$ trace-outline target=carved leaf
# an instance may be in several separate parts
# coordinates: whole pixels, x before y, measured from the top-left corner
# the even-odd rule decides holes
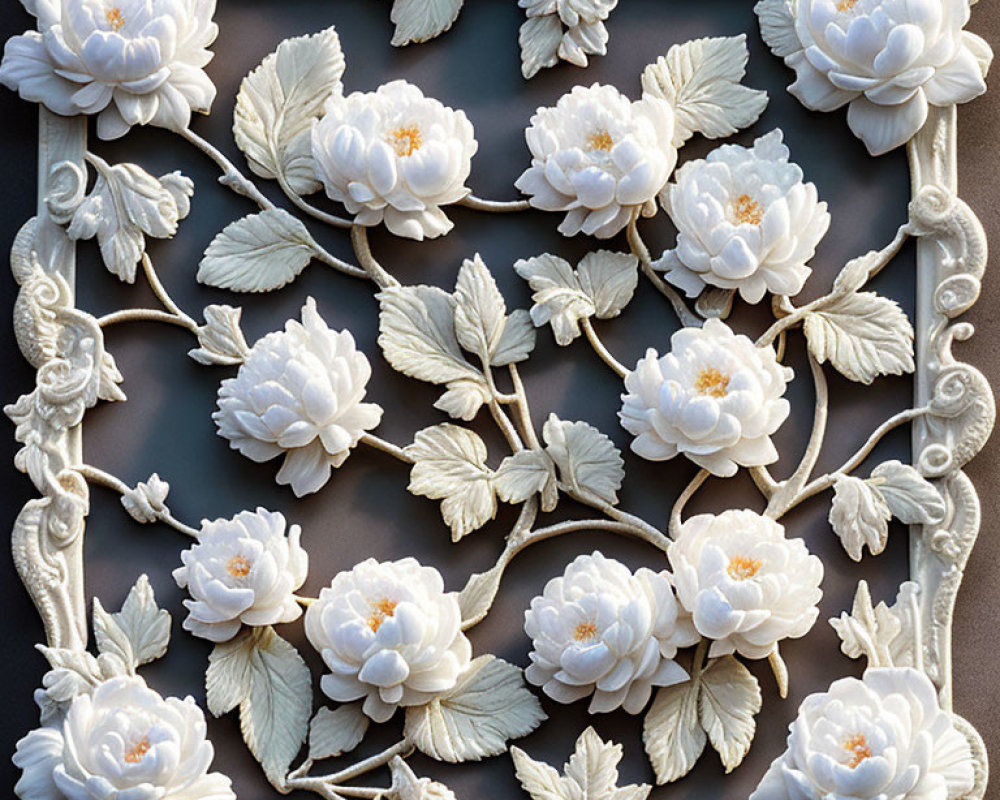
[[[189,351],[188,355],[197,362],[206,365],[240,365],[249,353],[249,349],[240,326],[241,308],[224,305],[209,305],[204,310],[205,324],[198,327],[197,334],[200,347]]]
[[[706,733],[699,721],[698,697],[700,689],[700,682],[690,681],[659,689],[653,703],[644,720],[643,729],[643,741],[656,775],[657,784],[661,785],[677,780],[691,771],[703,751],[707,741]]]
[[[895,603],[891,607],[882,602],[874,607],[867,583],[862,580],[858,585],[851,613],[843,612],[840,617],[828,620],[841,639],[841,648],[845,655],[852,658],[867,657],[869,667],[913,666],[915,662],[915,648],[919,647],[919,585],[909,580],[901,584]]]
[[[562,22],[557,14],[547,14],[528,18],[521,26],[519,32],[519,41],[521,52],[522,74],[525,79],[530,79],[542,69],[556,65],[559,59],[558,52],[563,36]]]
[[[169,485],[154,472],[146,482],[138,482],[136,487],[122,494],[121,499],[121,504],[132,518],[141,523],[149,523],[157,521],[168,508],[165,502],[169,493]]]
[[[386,358],[394,369],[414,378],[436,384],[449,384],[455,381],[466,381],[479,386],[485,385],[483,375],[464,359],[455,331],[455,298],[437,287],[421,286],[387,288],[377,295],[380,305],[380,335],[378,341]]]
[[[249,659],[249,693],[240,704],[240,718],[243,735],[249,749],[261,764],[268,778],[272,780],[283,779],[290,764],[298,752],[307,735],[312,705],[311,675],[309,669],[294,647],[268,628],[254,630],[253,645]]]
[[[546,451],[526,449],[518,452],[502,461],[495,475],[494,484],[497,494],[502,501],[515,504],[524,502],[536,493],[540,494],[542,510],[546,512],[552,511],[556,506],[558,498],[558,491],[555,472],[555,465]]]
[[[610,319],[618,316],[632,298],[638,283],[638,258],[630,253],[618,253],[604,250],[586,254],[577,266],[577,273],[582,290],[593,302],[595,309],[595,316],[600,319]]]
[[[913,329],[905,314],[896,302],[869,292],[846,294],[818,312],[809,313],[805,319],[804,328],[810,351],[820,364],[829,361],[840,372],[851,380],[869,384],[880,375],[898,375],[913,371]]]
[[[617,492],[624,478],[624,462],[618,449],[608,437],[586,422],[566,422],[551,414],[543,428],[543,437],[548,446],[546,450],[558,467],[562,482],[579,492],[594,496],[613,505],[618,502]]]
[[[634,784],[623,787],[618,786],[619,777],[618,766],[622,756],[622,745],[603,741],[592,727],[588,727],[577,740],[574,753],[564,767],[564,777],[547,764],[533,760],[522,750],[512,746],[511,751],[517,776],[523,787],[534,800],[644,800],[651,790],[651,786]]]
[[[219,717],[237,707],[250,695],[250,663],[255,645],[255,638],[252,631],[246,630],[227,642],[217,644],[209,656],[209,663],[206,673],[206,698],[208,710],[215,716]]]
[[[946,512],[946,507],[940,492],[913,467],[895,460],[884,463],[875,468],[867,482],[881,493],[893,515],[905,524],[934,524],[943,520]]]
[[[271,209],[247,216],[228,225],[209,245],[200,264],[197,276],[197,281],[214,287],[244,292],[264,292],[280,288],[290,282],[308,265],[315,251],[316,245],[304,225],[289,213],[279,209]]]
[[[474,259],[466,259],[459,271],[456,283],[455,298],[455,332],[460,345],[467,351],[476,355],[485,363],[490,363],[500,344],[506,321],[506,306],[495,280],[478,253]]]
[[[803,49],[795,30],[795,25],[793,7],[794,0],[761,0],[755,5],[754,10],[759,19],[761,33],[762,37],[775,56],[783,58]]]
[[[666,55],[647,67],[642,76],[643,92],[666,99],[675,108],[675,126],[674,145],[679,146],[697,132],[711,139],[727,137],[753,124],[762,114],[768,103],[767,93],[741,85],[749,56],[745,34],[737,37],[705,38],[672,46]]]
[[[487,655],[475,659],[460,677],[454,689],[425,705],[407,708],[404,735],[422,752],[436,759],[451,762],[476,761],[505,752],[509,740],[525,736],[536,728],[545,717],[538,700],[526,687],[521,669],[493,656]]]
[[[449,382],[447,390],[434,402],[434,407],[448,414],[453,418],[468,421],[474,419],[483,404],[489,400],[489,392],[486,386],[482,383],[466,380]]]
[[[391,21],[396,25],[391,44],[401,46],[414,42],[422,42],[433,38],[450,29],[457,18],[463,6],[463,0],[395,0],[391,13]]]
[[[344,704],[333,711],[326,707],[320,708],[310,723],[308,740],[309,746],[309,758],[316,761],[350,752],[360,744],[368,728],[369,718],[362,712],[361,703]]]
[[[406,454],[414,459],[408,490],[415,494],[442,501],[441,510],[444,520],[451,528],[453,541],[457,541],[469,533],[479,528],[495,516],[497,507],[493,484],[493,472],[486,464],[487,448],[477,434],[465,428],[446,423],[417,432],[414,443],[405,448]]]
[[[504,366],[526,360],[535,347],[536,339],[536,333],[529,314],[526,310],[517,309],[507,316],[503,333],[491,361],[492,366]]]
[[[488,612],[499,589],[505,564],[501,562],[485,572],[473,574],[469,579],[466,585],[459,594],[459,601],[463,622],[478,621],[485,617]]]
[[[834,485],[834,496],[829,515],[829,522],[840,539],[849,556],[856,561],[861,561],[863,547],[867,545],[873,556],[881,553],[886,546],[888,535],[888,523],[891,517],[890,509],[880,492],[868,484],[865,480],[850,476],[839,475]]]
[[[143,573],[128,594],[120,611],[111,615],[112,619],[130,643],[135,666],[141,665],[162,657],[166,651],[169,643],[171,617],[168,611],[158,607],[153,590],[147,576]]]
[[[727,773],[736,768],[744,759],[752,743],[755,730],[754,717],[762,708],[762,696],[757,679],[731,654],[712,661],[701,675],[701,690],[699,698],[699,715],[701,723],[713,747],[718,752]]]
[[[236,101],[234,131],[236,143],[245,154],[252,172],[264,178],[274,179],[282,174],[297,194],[310,194],[321,186],[316,178],[311,156],[311,131],[313,120],[321,116],[326,98],[342,92],[341,77],[346,67],[337,32],[331,27],[319,33],[287,39],[243,80]]]
[[[126,667],[130,673],[134,673],[136,661],[129,638],[121,629],[109,613],[105,611],[98,598],[93,599],[93,628],[98,651],[103,655],[110,655],[119,659]]]

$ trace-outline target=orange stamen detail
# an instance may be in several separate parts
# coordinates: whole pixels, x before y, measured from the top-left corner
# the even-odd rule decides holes
[[[125,24],[125,20],[121,10],[118,6],[113,8],[106,10],[106,18],[113,31],[118,32]]]
[[[694,384],[695,390],[702,395],[709,395],[715,397],[720,398],[725,396],[730,378],[719,370],[714,368],[703,368],[699,373]]]
[[[727,571],[731,578],[735,580],[745,580],[754,576],[758,572],[762,565],[760,560],[738,555],[733,557],[730,561],[727,567]]]
[[[574,635],[574,639],[579,642],[588,642],[597,636],[597,625],[593,622],[584,622],[586,623],[581,623],[575,628]]]
[[[407,157],[420,148],[422,144],[422,138],[419,128],[412,124],[411,126],[398,128],[390,133],[387,140],[399,157]]]
[[[873,756],[865,735],[857,734],[846,739],[843,745],[844,749],[853,754],[847,764],[851,769],[855,769],[862,761]]]
[[[588,139],[589,150],[596,151],[610,152],[614,146],[614,141],[607,130],[593,133]]]
[[[243,556],[235,556],[227,563],[227,571],[234,577],[241,578],[245,577],[249,574],[251,567],[251,562]]]
[[[382,624],[387,617],[393,617],[395,609],[398,603],[385,597],[371,605],[372,610],[367,620],[368,625],[372,631],[377,633]]]
[[[736,220],[738,224],[760,225],[762,221],[764,212],[760,204],[746,194],[742,194],[737,198],[733,212]]]
[[[147,737],[144,738],[124,754],[124,762],[134,764],[141,762],[145,755],[150,749],[150,744]]]

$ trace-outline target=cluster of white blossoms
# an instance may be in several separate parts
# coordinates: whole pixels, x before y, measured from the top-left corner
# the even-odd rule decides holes
[[[402,79],[382,85],[374,93],[333,94],[326,103],[324,115],[313,128],[312,149],[316,172],[330,198],[344,204],[358,225],[372,226],[384,223],[393,234],[418,240],[442,236],[454,227],[440,206],[456,203],[471,192],[465,185],[477,147],[473,128],[464,111],[451,109],[434,99],[425,97],[420,89]]]
[[[208,49],[219,32],[213,20],[216,0],[76,0],[64,3],[59,0],[25,0],[24,5],[38,19],[38,29],[8,40],[0,70],[0,82],[19,93],[25,100],[37,102],[59,115],[98,114],[98,135],[105,140],[122,136],[134,125],[152,124],[176,130],[187,128],[193,111],[208,113],[217,91],[203,69],[213,57]]]
[[[546,59],[531,62],[523,61],[522,72],[526,79],[534,76],[541,67],[555,65],[560,58],[580,67],[587,67],[589,55],[605,55],[609,35],[604,23],[617,5],[618,0],[518,0],[518,6],[525,9],[528,21],[521,29],[522,50],[525,46],[525,37],[531,38],[532,32],[542,30],[551,37],[553,28],[560,33],[557,44],[550,50]]]
[[[524,630],[532,640],[531,664],[525,671],[525,678],[558,702],[567,703],[592,695],[589,712],[601,714],[621,707],[629,714],[637,714],[646,706],[654,686],[667,686],[687,680],[689,674],[673,660],[678,648],[694,644],[699,638],[688,621],[681,617],[668,574],[643,568],[634,573],[619,562],[596,552],[576,558],[561,576],[547,582],[542,595],[534,598],[525,614]]]
[[[619,416],[623,427],[635,436],[630,448],[644,459],[667,460],[681,453],[716,476],[734,476],[738,466],[759,466],[775,462],[779,456],[770,438],[790,414],[790,404],[783,396],[794,371],[778,362],[773,347],[757,347],[747,336],[737,334],[719,319],[708,319],[702,328],[691,327],[678,330],[671,338],[671,352],[661,357],[651,348],[624,380],[626,391]]]
[[[852,677],[835,681],[828,691],[810,695],[804,700],[790,728],[787,751],[774,761],[749,800],[827,800],[831,798],[851,798],[855,800],[901,800],[914,799],[954,800],[968,795],[975,783],[972,755],[967,738],[956,729],[951,715],[940,708],[935,687],[923,672],[910,668],[872,668],[860,680]]]
[[[675,122],[673,108],[667,101],[647,94],[634,103],[612,86],[594,84],[588,88],[578,86],[560,98],[555,107],[540,108],[531,119],[526,138],[533,164],[516,180],[515,186],[528,196],[531,206],[542,210],[567,213],[558,230],[568,237],[582,233],[608,239],[625,228],[633,214],[640,212],[649,217],[656,212],[656,196],[664,188],[677,161],[677,151],[673,144]]]
[[[214,755],[213,745],[207,740],[204,715],[193,699],[163,698],[137,676],[113,678],[99,685],[93,692],[76,694],[63,720],[58,725],[36,729],[19,741],[12,761],[24,772],[13,789],[22,800],[211,800],[236,800],[228,777],[208,770]]]
[[[309,607],[305,617],[305,633],[331,672],[321,678],[321,688],[333,701],[350,702],[364,698],[363,712],[378,723],[388,720],[398,708],[425,704],[437,694],[451,689],[471,659],[471,645],[461,629],[461,613],[456,592],[445,593],[442,576],[435,568],[422,566],[412,557],[397,561],[380,563],[371,558],[339,574]]]
[[[749,510],[728,510],[719,515],[698,515],[684,522],[668,553],[678,600],[691,615],[693,624],[700,635],[712,640],[708,656],[713,657],[735,652],[747,658],[758,659],[768,657],[782,639],[803,637],[813,626],[818,615],[823,567],[821,560],[808,552],[803,539],[786,539],[783,525]]]
[[[792,297],[800,291],[811,272],[807,264],[831,223],[825,202],[819,202],[815,184],[803,182],[802,169],[791,162],[780,129],[756,140],[752,149],[736,145],[722,145],[702,160],[691,160],[677,171],[675,180],[660,197],[678,232],[676,249],[666,252],[653,267],[666,272],[666,280],[684,290],[689,297],[697,297],[707,285],[737,290],[746,302],[757,303],[768,293]]]
[[[238,633],[242,625],[260,626],[291,622],[302,614],[293,593],[305,582],[308,571],[308,556],[300,544],[300,527],[294,524],[285,533],[286,521],[282,514],[259,508],[255,512],[243,511],[230,520],[224,519],[204,522],[196,544],[181,553],[182,566],[172,573],[180,588],[186,588],[193,599],[183,601],[189,613],[183,624],[184,629],[213,642],[227,641]]]
[[[765,39],[796,73],[796,80],[788,89],[809,109],[828,112],[848,105],[848,124],[873,155],[880,155],[906,143],[924,126],[930,105],[945,107],[970,101],[986,91],[984,75],[992,57],[989,45],[978,36],[962,30],[970,18],[969,0],[801,0],[787,4],[782,0],[762,0],[757,6]]]
[[[256,462],[263,462],[284,454],[284,462],[276,477],[278,484],[289,484],[297,497],[318,491],[329,479],[332,468],[340,466],[364,433],[380,424],[382,407],[362,402],[371,372],[369,361],[357,348],[349,331],[331,331],[317,311],[315,301],[310,297],[302,310],[302,323],[289,319],[283,332],[272,332],[256,342],[236,377],[222,381],[218,394],[218,409],[213,415],[219,435],[229,440],[231,447]]]

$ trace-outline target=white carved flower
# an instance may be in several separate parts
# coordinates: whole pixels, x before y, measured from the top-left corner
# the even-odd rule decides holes
[[[651,348],[625,378],[626,393],[619,414],[622,426],[636,437],[630,446],[635,453],[648,460],[668,460],[681,453],[716,476],[733,476],[738,466],[757,466],[772,463],[779,457],[770,437],[788,417],[791,405],[782,396],[794,372],[778,362],[773,347],[756,347],[748,337],[735,334],[725,323],[715,318],[707,320],[702,328],[689,327],[677,331],[671,338],[671,352],[661,357]]]
[[[555,107],[540,108],[531,119],[531,125],[526,131],[526,140],[532,155],[532,165],[520,176],[515,185],[528,196],[531,206],[547,211],[568,212],[557,230],[568,237],[581,232],[601,238],[609,238],[623,229],[633,213],[640,210],[647,216],[655,213],[657,194],[664,188],[676,163],[677,153],[672,143],[674,131],[674,113],[668,101],[645,94],[641,100],[632,103],[614,87],[594,84],[588,88],[578,86],[560,98]]]
[[[228,777],[208,770],[215,751],[207,739],[204,715],[193,699],[163,698],[136,676],[112,678],[98,686],[92,694],[77,694],[60,726],[38,728],[19,741],[13,763],[24,771],[13,791],[23,800],[223,800],[236,800]]]
[[[378,426],[383,410],[376,404],[362,402],[371,370],[366,356],[357,349],[349,331],[332,331],[320,316],[311,297],[302,310],[302,322],[288,321],[283,332],[271,332],[254,345],[235,378],[223,380],[218,393],[218,409],[213,415],[220,435],[229,440],[231,447],[260,463],[284,454],[284,462],[276,477],[278,484],[289,484],[297,497],[317,491],[328,481],[332,468],[341,466],[364,432]]]
[[[439,693],[453,688],[460,674],[471,660],[471,645],[461,630],[461,613],[456,592],[445,593],[441,575],[435,568],[422,566],[412,557],[393,562],[378,562],[371,558],[339,574],[308,608],[305,619],[305,633],[331,672],[322,677],[321,688],[330,698],[344,703],[364,698],[363,711],[372,719],[381,723],[389,719],[399,706],[423,705]]]
[[[689,674],[673,660],[678,648],[696,643],[699,638],[688,622],[678,619],[678,609],[668,573],[641,568],[635,574],[619,562],[597,553],[576,557],[562,575],[547,582],[543,594],[534,598],[525,614],[525,631],[532,640],[531,665],[525,670],[525,677],[557,702],[570,703],[592,694],[589,713],[608,712],[620,707],[630,714],[638,714],[648,702],[653,686],[667,686],[687,680]]]
[[[192,598],[183,602],[189,613],[183,624],[184,629],[213,642],[226,642],[238,633],[242,625],[259,626],[290,622],[302,615],[294,594],[307,578],[308,556],[300,544],[300,527],[294,524],[285,533],[286,523],[283,514],[259,508],[254,512],[242,511],[233,518],[204,522],[196,544],[181,553],[182,566],[173,571],[173,577],[179,586],[188,590]]]
[[[471,172],[471,160],[477,149],[473,128],[463,111],[451,109],[435,99],[425,97],[420,89],[401,79],[381,86],[373,93],[333,94],[325,104],[325,113],[313,129],[312,150],[318,176],[330,198],[343,203],[358,225],[372,226],[384,223],[393,234],[419,240],[441,236],[454,227],[440,207],[463,199],[471,191],[463,184]]]
[[[216,0],[76,0],[64,3],[59,0],[21,0],[38,20],[38,29],[8,40],[0,70],[0,81],[29,101],[41,103],[59,115],[98,114],[98,136],[110,140],[126,134],[133,125],[151,124],[180,131],[189,125],[192,111],[208,113],[217,91],[203,69],[213,57],[208,49],[219,31],[212,19]]]
[[[698,296],[706,285],[738,290],[745,301],[757,304],[767,292],[791,297],[801,290],[811,271],[807,264],[830,225],[826,202],[819,202],[815,185],[804,182],[801,168],[788,161],[789,151],[782,141],[782,131],[776,130],[756,140],[752,149],[736,145],[724,145],[711,152],[706,159],[691,161],[682,166],[661,199],[678,231],[676,250],[667,252],[653,267],[666,271],[666,280],[684,290],[689,297]]]
[[[849,104],[848,121],[851,130],[863,141],[872,155],[881,155],[909,141],[925,123],[929,105],[945,107],[970,101],[985,91],[984,73],[991,57],[990,47],[981,38],[962,30],[970,16],[969,0],[801,0],[788,4],[787,16],[767,14],[775,0],[758,3],[766,37],[774,50],[796,71],[796,80],[788,89],[809,109],[828,112]]]
[[[745,657],[755,659],[767,657],[782,639],[803,637],[817,620],[824,566],[819,558],[810,554],[802,539],[786,539],[783,525],[751,511],[730,509],[719,515],[699,515],[686,520],[668,552],[679,602],[691,614],[694,626],[701,635],[713,640],[708,655],[714,657],[736,652]]]
[[[951,800],[968,796],[974,785],[973,759],[968,741],[955,727],[951,716],[940,708],[935,687],[923,672],[908,668],[875,668],[867,670],[862,679],[844,678],[833,683],[827,692],[811,694],[803,702],[789,730],[787,751],[774,761],[749,800],[826,800],[830,798],[849,798],[856,800]]]

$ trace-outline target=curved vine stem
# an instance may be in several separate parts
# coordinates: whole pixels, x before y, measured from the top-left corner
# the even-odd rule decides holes
[[[414,464],[414,459],[405,453],[405,449],[372,434],[368,433],[363,433],[359,441],[368,446],[385,453],[395,458],[404,463],[410,464]]]
[[[278,173],[277,178],[279,185],[287,198],[300,210],[317,220],[333,227],[348,229],[354,225],[352,221],[323,211],[315,207],[294,191],[283,174]]]
[[[525,440],[531,449],[540,449],[541,445],[537,436],[532,420],[526,391],[516,364],[512,363],[508,367],[514,388],[514,404]]]
[[[352,246],[365,274],[381,289],[400,286],[400,282],[385,270],[374,257],[371,250],[366,227],[352,224],[350,232]]]
[[[627,238],[632,252],[639,260],[642,271],[658,291],[669,301],[682,325],[686,327],[701,327],[702,321],[688,307],[677,291],[663,280],[652,267],[652,259],[648,249],[641,237],[637,228],[638,211],[635,211],[627,226]]]
[[[127,322],[161,322],[181,327],[193,331],[197,328],[196,324],[192,327],[187,321],[171,313],[156,309],[134,308],[121,310],[107,314],[97,319],[98,326],[103,328],[112,325]]]
[[[369,794],[367,789],[359,787],[349,794],[342,790],[351,788],[338,785],[385,765],[397,756],[404,756],[413,750],[412,744],[405,738],[383,751],[367,759],[360,761],[349,767],[336,773],[324,776],[311,776],[301,775],[302,767],[288,774],[280,789],[312,791],[326,797],[335,800],[341,795],[357,797],[379,797],[379,794]],[[308,770],[313,762],[307,761],[303,766]]]
[[[629,370],[614,357],[599,338],[589,318],[585,317],[580,320],[580,326],[584,331],[589,342],[596,353],[620,378],[624,378],[629,374]]]
[[[671,538],[675,539],[678,535],[680,531],[682,523],[681,517],[684,508],[689,501],[704,483],[710,475],[709,471],[705,469],[700,469],[685,488],[675,502],[671,511],[668,530]]]
[[[496,213],[507,213],[527,211],[531,208],[530,204],[527,200],[507,201],[493,201],[480,198],[472,194],[471,193],[457,203],[473,210]]]

